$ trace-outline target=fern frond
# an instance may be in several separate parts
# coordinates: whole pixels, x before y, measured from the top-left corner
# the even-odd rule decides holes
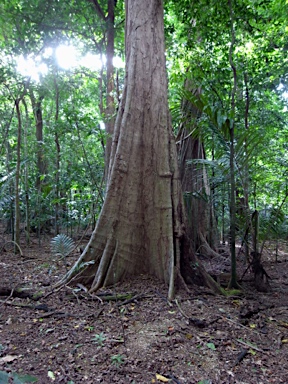
[[[52,254],[56,255],[60,255],[63,257],[65,257],[74,250],[75,246],[74,241],[68,236],[64,234],[59,234],[51,240],[51,248]]]

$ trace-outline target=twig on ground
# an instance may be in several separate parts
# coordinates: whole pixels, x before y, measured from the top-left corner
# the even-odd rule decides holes
[[[254,329],[247,327],[240,323],[228,318],[229,317],[222,316],[223,319],[228,321],[238,326],[250,331],[251,332],[257,334],[261,339],[261,336],[259,332]]]
[[[159,292],[157,290],[154,292],[170,306],[168,307],[173,307],[173,304],[165,297]]]
[[[180,312],[185,318],[189,320],[189,323],[199,328],[204,328],[208,326],[210,324],[205,322],[207,321],[199,319],[195,318],[192,318],[186,315],[181,308],[176,298],[175,301],[175,302]],[[218,320],[217,318],[216,322]],[[214,322],[214,321],[215,320],[211,321]]]
[[[146,296],[143,294],[138,294],[136,295],[131,298],[124,301],[120,303],[117,303],[117,306],[120,306],[128,304],[135,301],[135,300],[140,299]]]
[[[7,303],[9,299],[13,296],[14,290],[16,288],[12,288],[11,291],[10,295],[3,301],[1,301],[1,303],[0,307]]]
[[[189,316],[186,315],[181,308],[178,302],[177,298],[176,297],[175,302],[179,310],[183,317],[184,317],[189,320],[190,320]]]
[[[259,352],[264,353],[268,353],[266,352],[265,351],[261,349],[256,346],[255,346],[248,342],[245,342],[239,339],[236,339],[237,342],[243,345]]]

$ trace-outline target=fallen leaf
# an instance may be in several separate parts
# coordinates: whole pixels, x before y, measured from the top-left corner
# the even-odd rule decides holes
[[[15,360],[19,357],[15,355],[7,355],[1,358],[0,359],[0,364],[14,361]]]
[[[185,338],[189,340],[192,339],[193,335],[189,333],[187,333],[186,335],[185,333]]]
[[[169,379],[159,374],[156,374],[156,379],[162,382],[169,382]]]
[[[288,328],[288,323],[283,321],[279,321],[279,324],[284,327],[287,328]]]
[[[47,375],[53,382],[55,380],[55,376],[53,372],[52,371],[48,371]]]
[[[214,344],[215,343],[207,343],[206,346],[212,350],[216,350],[216,348]]]
[[[48,328],[45,332],[45,333],[49,333],[54,332],[54,328]]]

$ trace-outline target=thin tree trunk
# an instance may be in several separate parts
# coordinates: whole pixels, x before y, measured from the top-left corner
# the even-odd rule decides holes
[[[115,33],[114,26],[114,21],[115,17],[114,12],[115,4],[115,0],[108,0],[107,30],[107,41],[106,56],[107,60],[106,64],[107,74],[107,86],[106,109],[106,121],[105,125],[107,137],[106,139],[105,160],[105,175],[107,176],[109,172],[110,156],[111,155],[112,141],[114,131],[115,117],[114,119],[115,109],[115,105],[113,91],[114,93],[114,67],[113,63],[114,55],[114,37]]]
[[[13,241],[15,237],[14,234],[14,229],[15,227],[14,222],[15,202],[15,198],[13,202],[13,200],[12,196],[16,195],[15,194],[15,183],[12,182],[14,181],[9,181],[9,186],[10,204],[9,203],[10,211],[10,215],[9,220],[6,227],[6,232],[11,233],[11,237]],[[11,160],[11,146],[9,142],[9,140],[7,140],[6,145],[6,163],[7,173],[8,175],[11,171],[11,166],[10,168]]]
[[[9,131],[14,114],[15,113],[16,105],[14,104],[10,117],[6,124],[6,128],[2,138],[1,148],[0,149],[0,154],[5,146],[6,155],[5,162],[7,173],[7,175],[9,175],[11,171],[11,146],[9,142],[8,137]],[[10,209],[10,215],[8,219],[7,220],[5,232],[11,233],[12,237],[12,241],[14,238],[14,212],[15,204],[13,204],[13,200],[12,197],[14,194],[14,187],[15,187],[14,183],[10,180],[9,183]]]
[[[231,35],[231,42],[229,52],[229,60],[231,68],[233,72],[233,85],[231,97],[231,104],[232,118],[229,131],[230,133],[230,240],[231,262],[231,279],[229,284],[229,288],[238,288],[239,286],[237,282],[236,259],[236,201],[235,196],[236,192],[235,179],[234,154],[235,125],[235,98],[237,86],[237,76],[236,69],[235,65],[233,61],[233,53],[235,41],[234,18],[232,4],[233,0],[229,0],[230,13]]]
[[[45,159],[43,147],[43,125],[42,106],[42,102],[45,96],[39,96],[38,100],[36,100],[34,93],[32,88],[30,88],[30,96],[35,120],[37,149],[36,153],[37,157],[37,171],[36,186],[39,191],[43,190],[42,189],[43,181],[43,176],[45,176],[47,172],[47,165]]]
[[[249,245],[248,241],[249,237],[250,221],[249,196],[249,174],[248,165],[246,161],[244,163],[243,191],[244,193],[244,203],[245,227],[247,228],[247,232],[246,239],[244,239],[245,259],[247,263],[249,259]],[[245,106],[245,129],[248,137],[249,131],[249,114],[250,100],[247,75],[245,72],[244,76],[245,92],[246,99]],[[248,153],[247,140],[244,144],[245,146],[245,156]]]
[[[17,160],[16,164],[15,183],[15,210],[14,233],[14,240],[19,246],[20,244],[20,187],[21,153],[21,142],[22,128],[22,124],[20,106],[21,98],[15,100],[16,111],[18,123],[17,140]],[[19,247],[15,247],[15,252],[18,248]]]
[[[106,97],[105,120],[106,141],[105,154],[105,178],[107,181],[109,170],[111,155],[112,141],[114,130],[115,119],[114,114],[115,114],[114,89],[114,64],[113,66],[114,52],[115,26],[114,27],[115,17],[115,10],[116,0],[107,0],[107,16],[97,0],[87,0],[94,5],[93,6],[95,11],[99,17],[106,25],[107,40],[106,51]],[[102,92],[100,91],[100,109],[101,113],[104,113]],[[103,72],[102,70],[99,79],[100,90],[103,90],[101,86],[103,83]]]
[[[59,201],[60,195],[60,168],[61,154],[61,150],[57,125],[59,118],[59,90],[56,75],[54,72],[55,99],[55,128],[54,139],[56,151],[55,174],[55,195],[56,199],[55,206],[55,234],[59,234],[59,211],[60,205]]]
[[[26,161],[25,164],[24,173],[24,177],[25,183],[24,181],[25,189],[25,228],[26,240],[28,246],[30,243],[30,213],[29,192],[29,188],[28,167],[28,162]],[[28,138],[27,140],[28,133],[27,133],[30,122],[28,108],[28,107],[26,102],[24,98],[22,101],[25,109],[26,122],[25,126],[24,135],[24,151],[25,161],[28,157]]]

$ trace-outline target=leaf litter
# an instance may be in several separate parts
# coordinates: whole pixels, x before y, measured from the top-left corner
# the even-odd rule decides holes
[[[39,249],[36,238],[35,243],[27,249],[21,245],[29,259],[5,251],[0,257],[0,290],[5,288],[6,296],[0,296],[0,371],[3,377],[36,377],[39,383],[62,383],[67,384],[88,383],[159,383],[163,382],[187,384],[216,383],[287,383],[288,371],[288,277],[286,273],[288,266],[284,252],[283,261],[267,260],[266,267],[272,278],[271,283],[272,293],[259,293],[254,288],[249,273],[242,283],[244,294],[238,297],[215,296],[204,287],[190,287],[190,292],[177,291],[177,300],[169,304],[166,299],[167,287],[147,275],[118,285],[114,288],[99,290],[96,295],[89,295],[84,289],[65,287],[52,293],[48,282],[56,282],[65,272],[67,267],[63,261],[56,264],[47,284],[47,261],[50,257],[49,241]],[[13,291],[20,287],[31,293],[42,292],[37,301],[29,297],[18,297]],[[65,261],[71,266],[78,256],[74,254]]]

